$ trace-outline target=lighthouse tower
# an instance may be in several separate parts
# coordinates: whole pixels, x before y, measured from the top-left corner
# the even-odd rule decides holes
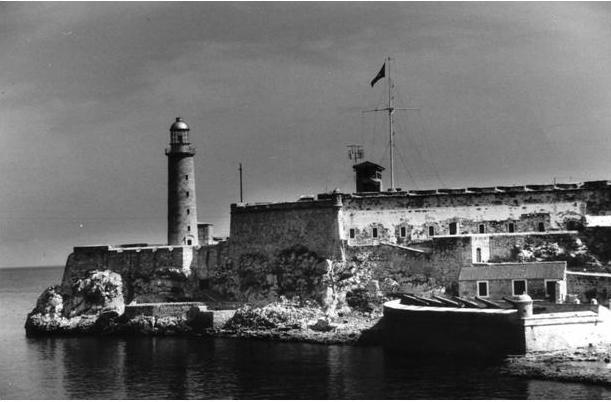
[[[190,144],[189,137],[190,128],[179,116],[170,128],[170,147],[165,150],[168,158],[168,245],[198,245],[196,199],[194,173],[194,162],[195,148]]]

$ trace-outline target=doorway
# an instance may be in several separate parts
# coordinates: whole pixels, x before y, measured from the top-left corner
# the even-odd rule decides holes
[[[546,297],[549,300],[553,302],[556,300],[556,281],[545,281]]]

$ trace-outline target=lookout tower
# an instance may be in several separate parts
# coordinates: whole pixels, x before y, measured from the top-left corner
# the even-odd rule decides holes
[[[170,128],[170,145],[165,152],[168,158],[168,245],[198,245],[198,235],[194,170],[194,156],[196,152],[195,148],[190,144],[189,137],[190,127],[179,116]]]
[[[356,193],[367,192],[380,192],[382,188],[382,177],[381,173],[384,169],[384,167],[368,161],[367,161],[354,165],[353,168],[356,173]]]

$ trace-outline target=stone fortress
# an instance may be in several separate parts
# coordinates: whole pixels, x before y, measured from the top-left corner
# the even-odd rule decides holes
[[[75,282],[95,270],[110,270],[122,276],[126,303],[178,301],[263,301],[294,296],[316,299],[328,307],[342,306],[348,293],[360,291],[376,295],[388,295],[404,292],[427,295],[474,296],[511,295],[526,292],[534,298],[548,298],[561,302],[570,296],[586,302],[594,298],[605,304],[611,280],[606,268],[611,256],[611,181],[593,181],[581,183],[406,191],[399,189],[383,192],[381,166],[368,161],[355,165],[356,193],[343,193],[338,190],[289,202],[244,204],[231,204],[230,233],[227,239],[214,238],[211,225],[197,222],[194,158],[196,151],[189,141],[190,128],[180,117],[170,127],[170,145],[166,152],[168,159],[168,245],[78,246],[68,258],[61,289],[69,295]]]

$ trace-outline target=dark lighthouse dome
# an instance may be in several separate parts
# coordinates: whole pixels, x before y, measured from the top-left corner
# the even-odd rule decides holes
[[[176,117],[176,121],[174,122],[170,128],[170,131],[189,131],[190,129],[186,122],[180,117]]]

